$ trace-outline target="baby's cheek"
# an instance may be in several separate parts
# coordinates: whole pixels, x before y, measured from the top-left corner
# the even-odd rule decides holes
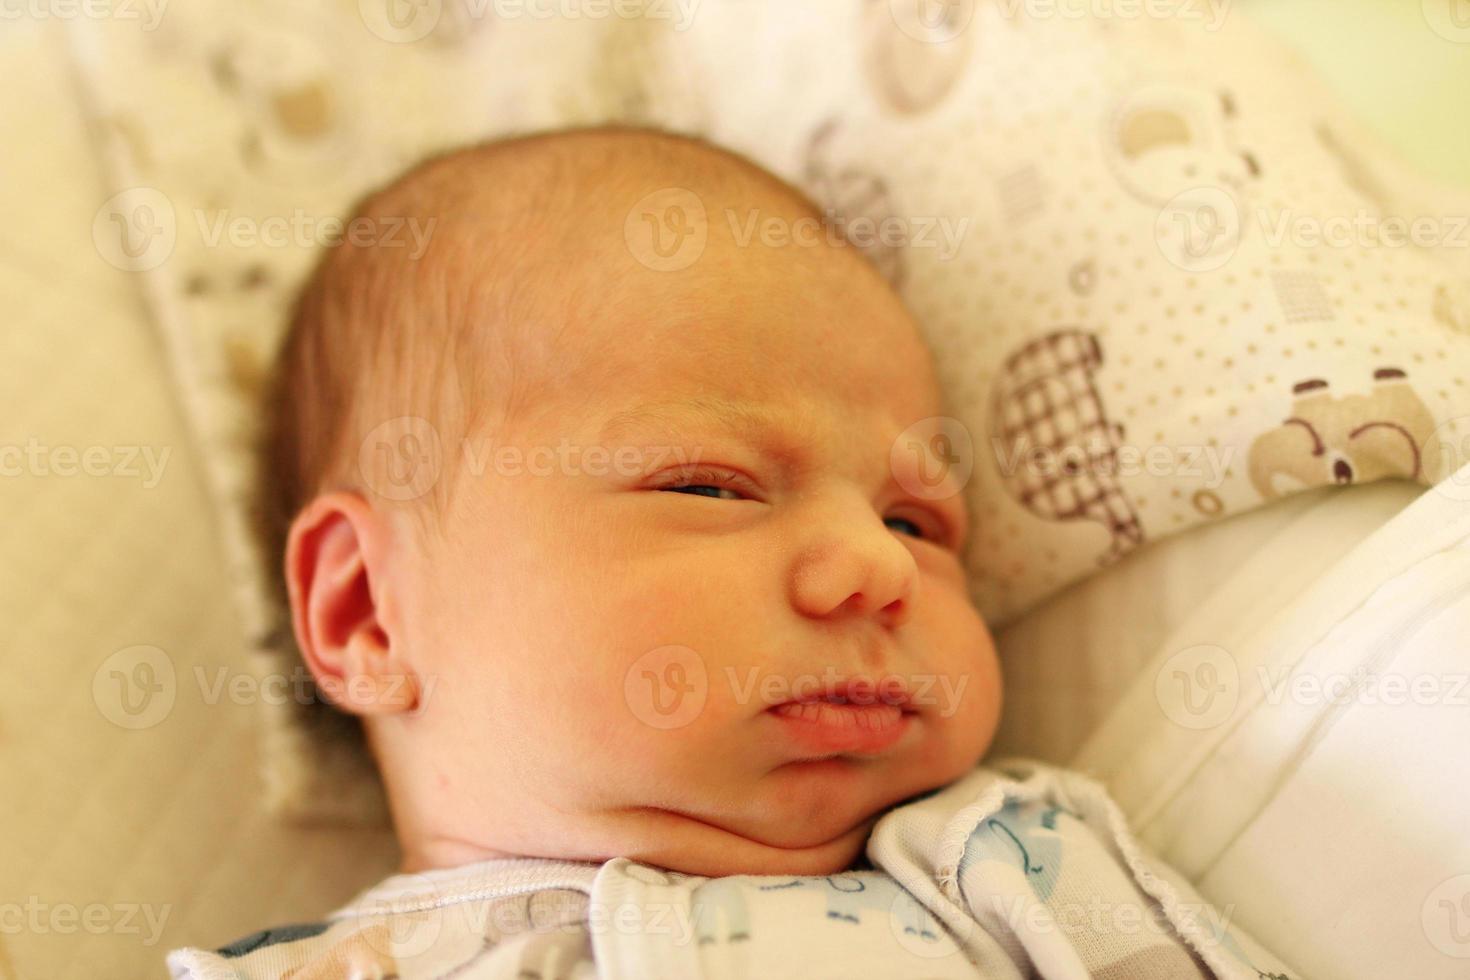
[[[616,662],[599,684],[589,684],[581,693],[580,726],[588,740],[587,750],[631,768],[639,783],[687,785],[705,781],[711,768],[740,765],[736,760],[725,758],[733,743],[731,735],[743,717],[712,662],[689,646],[665,644],[631,654]]]
[[[993,639],[979,614],[967,600],[955,599],[947,611],[949,627],[944,633],[944,653],[940,660],[939,674],[931,684],[931,696],[957,752],[967,754],[979,754],[988,746],[997,724],[1002,692],[1002,681]]]
[[[1003,699],[1003,691],[997,662],[993,656],[987,656],[976,668],[971,677],[970,684],[960,702],[960,710],[957,714],[962,732],[975,754],[982,754],[988,749],[997,728]]]

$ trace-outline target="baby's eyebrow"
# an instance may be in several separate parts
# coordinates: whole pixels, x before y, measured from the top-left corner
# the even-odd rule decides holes
[[[604,444],[613,442],[629,429],[647,427],[675,430],[681,425],[695,424],[734,430],[751,437],[770,436],[778,431],[795,429],[798,436],[808,431],[790,418],[761,407],[716,396],[702,395],[679,401],[645,403],[615,414],[605,421],[598,439]]]
[[[790,408],[779,410],[753,403],[734,401],[717,395],[699,395],[684,400],[643,403],[610,416],[602,427],[599,437],[602,446],[613,446],[617,438],[628,431],[658,431],[678,439],[681,427],[693,425],[735,431],[749,441],[777,454],[791,476],[810,471],[819,464],[822,433],[810,415]],[[897,486],[903,486],[892,469],[890,458],[872,461],[868,479]],[[962,502],[956,501],[945,506],[962,508],[954,519],[962,529],[967,525]]]

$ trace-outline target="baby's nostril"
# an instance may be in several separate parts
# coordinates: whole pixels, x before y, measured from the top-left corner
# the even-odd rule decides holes
[[[1333,464],[1333,477],[1335,481],[1340,484],[1347,484],[1352,482],[1353,478],[1353,469],[1346,460],[1340,459]]]

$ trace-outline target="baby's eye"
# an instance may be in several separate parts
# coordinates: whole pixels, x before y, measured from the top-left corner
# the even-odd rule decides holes
[[[682,493],[719,498],[722,493],[732,495],[722,499],[739,499],[739,494],[735,491],[726,488],[708,484],[683,484],[683,485],[659,487],[659,489],[668,492]]]
[[[662,491],[709,497],[717,499],[744,499],[742,479],[735,472],[709,469],[689,469],[685,468],[670,475],[655,488]]]
[[[957,546],[954,532],[949,521],[934,514],[927,512],[914,517],[900,516],[888,516],[884,522],[890,529],[902,534],[906,534],[943,548],[952,549]]]
[[[923,538],[926,536],[920,526],[915,522],[906,518],[895,517],[885,519],[885,523],[890,527],[903,533],[907,533],[918,538]]]

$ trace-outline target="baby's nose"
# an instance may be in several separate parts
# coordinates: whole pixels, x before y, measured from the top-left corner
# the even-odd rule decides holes
[[[871,527],[834,529],[809,542],[797,558],[792,577],[793,604],[805,615],[820,618],[851,616],[880,618],[886,625],[895,627],[909,620],[917,581],[917,566],[911,551],[874,515]]]

